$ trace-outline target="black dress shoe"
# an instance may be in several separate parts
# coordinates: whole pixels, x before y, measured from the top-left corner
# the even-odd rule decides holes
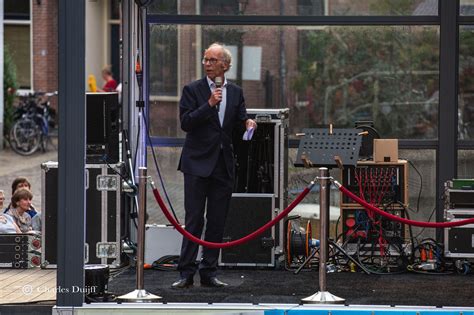
[[[210,287],[225,287],[229,285],[219,280],[216,277],[212,277],[208,279],[201,279],[201,286]]]
[[[172,288],[180,288],[178,289],[187,288],[193,286],[194,281],[193,280],[192,278],[182,278],[172,284]]]

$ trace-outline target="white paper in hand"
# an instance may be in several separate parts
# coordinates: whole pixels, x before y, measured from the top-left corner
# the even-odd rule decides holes
[[[254,131],[254,129],[255,128],[251,127],[250,128],[246,130],[243,136],[243,140],[246,141],[250,141],[252,139]]]

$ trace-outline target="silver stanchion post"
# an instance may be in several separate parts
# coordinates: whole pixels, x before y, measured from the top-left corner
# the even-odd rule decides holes
[[[147,171],[146,167],[139,167],[139,195],[138,224],[137,247],[136,289],[130,293],[120,296],[118,299],[122,301],[131,302],[154,302],[160,299],[162,297],[151,294],[144,289],[144,275],[143,277],[144,269],[144,252],[145,230],[145,219],[146,209],[145,205],[146,201],[146,193]]]
[[[320,195],[320,239],[319,262],[319,287],[320,291],[308,297],[302,299],[302,303],[323,304],[341,304],[345,302],[345,299],[336,296],[327,291],[327,264],[329,248],[328,238],[329,236],[329,211],[330,189],[330,180],[328,168],[322,167],[319,169]]]

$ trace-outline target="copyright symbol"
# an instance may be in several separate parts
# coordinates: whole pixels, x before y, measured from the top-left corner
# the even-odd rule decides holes
[[[33,290],[33,287],[30,285],[26,285],[22,287],[22,292],[27,295],[28,295],[32,294]]]

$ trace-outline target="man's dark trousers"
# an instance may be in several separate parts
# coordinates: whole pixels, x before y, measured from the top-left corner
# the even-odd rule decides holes
[[[204,215],[207,195],[207,203],[205,240],[211,242],[221,242],[223,235],[226,218],[230,203],[233,187],[233,179],[227,170],[223,154],[221,150],[218,160],[214,169],[209,177],[202,177],[184,173],[185,203],[185,229],[196,237],[201,238],[204,222]],[[196,272],[198,268],[196,260],[199,245],[184,238],[182,244],[180,261],[178,267],[182,278],[191,278]],[[219,249],[211,249],[204,246],[202,254],[202,259],[199,265],[199,271],[201,278],[205,281],[211,277],[216,277]]]

